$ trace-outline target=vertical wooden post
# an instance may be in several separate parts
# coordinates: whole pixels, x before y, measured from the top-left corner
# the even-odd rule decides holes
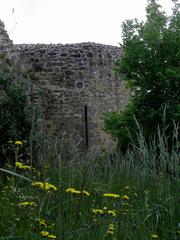
[[[88,148],[89,144],[88,133],[88,111],[87,106],[86,104],[84,109],[85,113],[85,133],[86,145]]]

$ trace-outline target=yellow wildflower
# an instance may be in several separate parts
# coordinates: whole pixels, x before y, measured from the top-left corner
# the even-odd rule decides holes
[[[33,187],[42,188],[43,188],[43,182],[33,182],[32,185]]]
[[[43,219],[37,219],[37,221],[38,221],[40,226],[44,226],[46,229],[47,226],[46,221]]]
[[[127,195],[123,195],[122,197],[121,195],[121,199],[125,200],[129,200],[129,197]]]
[[[108,230],[107,233],[111,235],[114,235],[115,229],[114,224],[109,224]]]
[[[75,188],[69,188],[65,190],[67,192],[71,192],[75,190]]]
[[[47,231],[42,231],[41,230],[40,235],[44,237],[48,237],[49,236],[49,232]]]
[[[16,163],[15,161],[15,166],[19,168],[20,168],[24,165],[22,163],[17,161]]]
[[[81,195],[81,191],[77,190],[75,190],[75,189],[71,191],[71,193],[79,195],[80,193]]]
[[[38,205],[34,202],[30,202],[26,201],[24,202],[19,203],[19,207],[25,207],[29,206],[34,207]]]
[[[31,168],[32,167],[22,164],[24,163],[19,162],[15,162],[15,166],[20,169],[25,170],[30,170]]]
[[[91,195],[90,194],[90,193],[84,190],[83,189],[82,194],[83,194],[87,196]]]
[[[108,234],[113,235],[114,235],[114,231],[110,230],[108,230]]]
[[[51,234],[47,236],[49,237],[47,238],[52,239],[56,239],[56,236]]]
[[[115,230],[114,224],[109,224],[109,229],[114,230]]]
[[[112,216],[115,217],[116,215],[116,211],[114,210],[108,210],[107,213]]]
[[[158,239],[160,237],[155,233],[151,235],[151,238],[154,239]]]
[[[32,168],[30,166],[24,165],[20,168],[23,170],[30,170]]]
[[[57,190],[57,186],[56,188],[53,184],[49,184],[48,182],[34,182],[33,181],[32,186],[35,187],[39,188],[48,192],[52,190],[56,191]]]
[[[22,145],[24,143],[22,141],[16,140],[15,143],[17,145]]]
[[[92,210],[93,214],[100,214],[100,215],[105,213],[103,209],[94,209]]]
[[[79,195],[80,194],[88,196],[90,195],[90,193],[84,190],[82,191],[77,190],[74,188],[69,188],[64,191],[69,192],[70,192],[70,193]]]
[[[104,193],[103,196],[106,197],[115,198],[119,198],[121,196],[118,194],[108,193]]]

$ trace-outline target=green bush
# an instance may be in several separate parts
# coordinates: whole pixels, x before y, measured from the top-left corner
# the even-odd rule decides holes
[[[179,5],[177,1],[173,0],[174,4],[173,12],[171,16],[167,17],[155,0],[150,0],[146,9],[147,13],[147,18],[145,22],[138,22],[138,20],[128,20],[123,23],[123,48],[122,46],[123,55],[121,59],[116,63],[115,68],[117,72],[125,81],[127,86],[133,94],[129,103],[125,109],[118,113],[107,113],[105,116],[105,130],[113,135],[113,137],[117,139],[122,149],[125,150],[130,142],[131,136],[135,137],[135,130],[137,130],[137,124],[135,120],[136,119],[142,129],[146,139],[153,137],[157,132],[157,128],[164,129],[167,137],[171,136],[173,131],[174,123],[178,124],[180,117],[180,58],[180,18]]]
[[[17,140],[23,141],[24,140],[28,140],[30,135],[31,129],[31,105],[28,98],[27,93],[27,87],[25,81],[21,79],[17,79],[15,76],[15,72],[9,71],[1,67],[0,72],[0,136],[1,136],[0,140],[0,144],[1,166],[10,153],[11,145],[10,147],[9,140],[14,142]]]

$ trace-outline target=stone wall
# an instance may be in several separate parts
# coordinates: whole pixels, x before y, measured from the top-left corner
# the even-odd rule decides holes
[[[10,67],[12,65],[13,57],[13,42],[10,40],[8,35],[5,29],[4,23],[0,20],[0,65],[5,65],[5,67]]]
[[[27,44],[14,45],[13,50],[15,55],[22,67],[24,76],[30,80],[32,88],[31,93],[33,101],[39,105],[40,101],[39,95],[43,96],[43,108],[44,122],[43,120],[44,127],[48,132],[58,136],[62,135],[66,135],[76,141],[80,148],[85,150],[104,149],[111,147],[113,142],[109,135],[104,133],[103,128],[103,113],[110,111],[114,111],[122,109],[127,103],[129,96],[125,90],[122,82],[115,75],[113,69],[115,60],[121,57],[121,48],[93,43],[82,43],[80,44],[69,44],[65,45],[59,44],[51,44],[47,45],[43,44]],[[5,48],[8,48],[7,42],[11,40],[3,38],[0,31],[0,41]]]

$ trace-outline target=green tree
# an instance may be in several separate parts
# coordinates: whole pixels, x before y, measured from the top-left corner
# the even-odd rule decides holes
[[[122,48],[123,54],[122,58],[118,60],[115,66],[117,72],[125,81],[127,86],[133,94],[129,103],[124,111],[113,113],[107,113],[105,116],[105,128],[107,132],[111,133],[113,137],[117,139],[122,149],[125,150],[130,142],[131,137],[135,138],[137,127],[135,120],[135,117],[143,130],[144,136],[148,139],[156,134],[158,126],[161,129],[165,129],[167,136],[171,136],[173,131],[173,119],[177,124],[180,119],[180,14],[179,7],[180,5],[177,0],[172,0],[174,4],[172,14],[169,18],[161,9],[161,7],[156,0],[149,0],[146,10],[146,22],[139,22],[137,19],[133,20],[128,20],[123,23],[123,28],[122,32],[123,40],[123,44]]]
[[[0,166],[4,166],[3,165],[6,159],[10,160],[14,159],[8,159],[10,157],[12,157],[12,153],[10,144],[8,144],[8,141],[12,140],[13,142],[17,140],[28,140],[30,135],[31,129],[31,105],[27,95],[27,88],[25,80],[20,79],[16,76],[15,71],[11,71],[1,66],[0,71],[0,137]],[[23,147],[22,150],[23,152]]]

